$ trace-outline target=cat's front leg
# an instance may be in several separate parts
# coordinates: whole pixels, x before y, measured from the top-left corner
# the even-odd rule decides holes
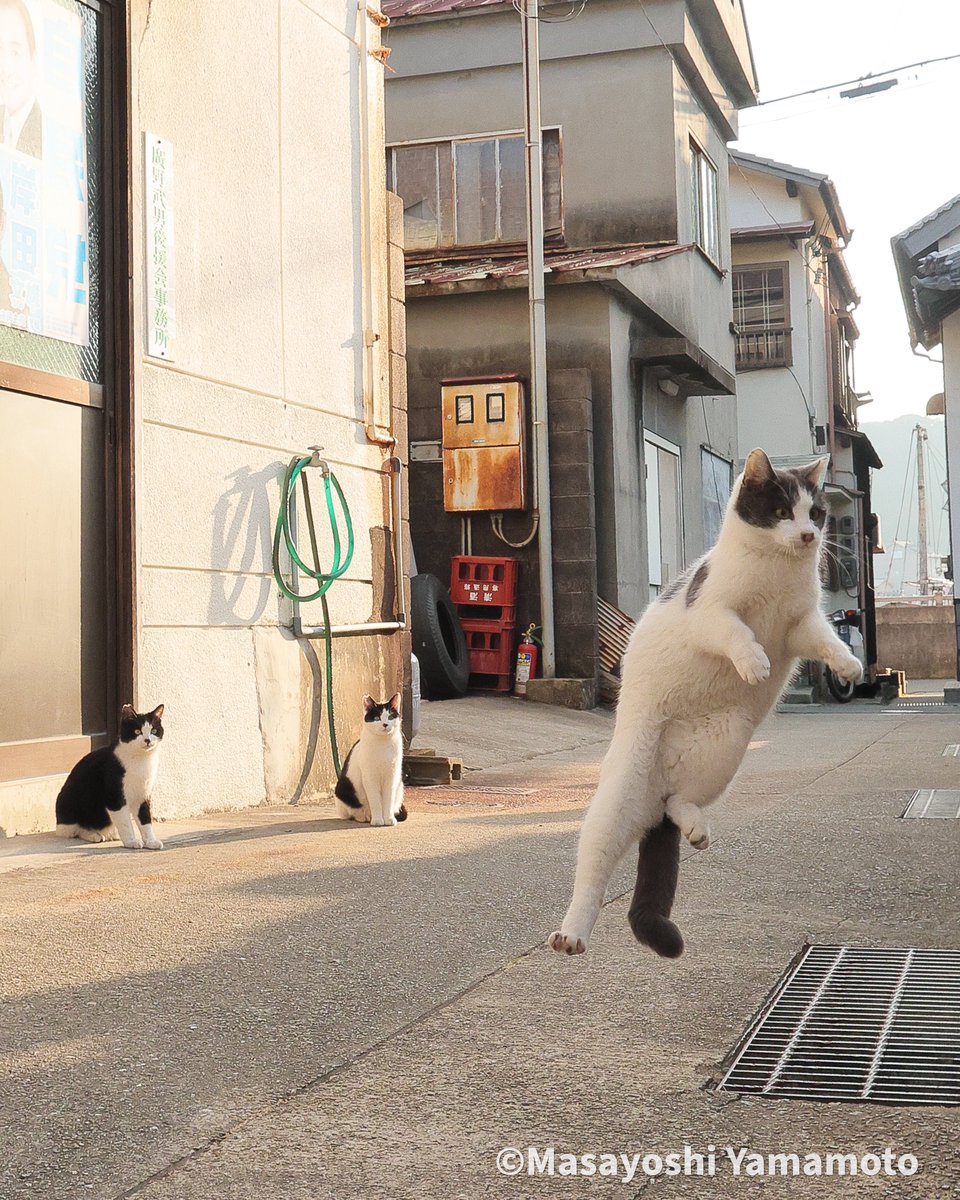
[[[377,783],[366,788],[370,809],[370,822],[372,826],[383,827],[397,824],[396,816],[393,810],[393,792],[389,785],[382,785]]]
[[[144,801],[140,806],[137,816],[142,835],[144,848],[155,850],[163,849],[163,843],[157,836],[153,829],[151,811],[149,801]]]
[[[732,610],[721,607],[715,607],[700,615],[693,636],[703,650],[729,660],[746,683],[755,685],[766,680],[770,673],[770,660],[748,625]]]
[[[119,810],[108,810],[111,820],[124,847],[130,849],[143,849],[144,842],[139,828],[128,805],[124,804]]]
[[[824,615],[818,611],[804,618],[794,629],[790,638],[790,649],[795,656],[804,659],[823,662],[836,676],[848,682],[857,683],[864,677],[862,664],[838,635]]]

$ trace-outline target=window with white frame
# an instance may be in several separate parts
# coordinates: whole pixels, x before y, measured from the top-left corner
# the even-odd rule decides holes
[[[733,271],[733,299],[734,321],[737,328],[736,367],[738,371],[769,367],[791,366],[792,353],[789,305],[788,263],[782,262],[753,264],[735,267]]]
[[[400,195],[403,202],[405,247],[408,252],[426,251],[458,246],[469,247],[525,242],[526,234],[525,150],[523,135],[518,132],[422,143],[398,144],[387,148],[387,186]],[[560,130],[543,130],[544,236],[556,238],[562,234]]]
[[[718,175],[717,168],[709,157],[692,138],[690,142],[694,225],[694,240],[711,260],[719,266],[720,260],[719,210]]]
[[[648,543],[648,577],[651,598],[655,597],[684,568],[683,525],[680,447],[644,430],[645,489]]]
[[[704,547],[711,548],[717,541],[732,486],[732,463],[705,447],[701,447],[702,502],[703,506]]]

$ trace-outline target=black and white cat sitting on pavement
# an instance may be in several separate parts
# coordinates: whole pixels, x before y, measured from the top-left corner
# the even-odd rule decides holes
[[[160,850],[164,845],[153,830],[150,802],[159,764],[161,742],[165,732],[160,721],[165,707],[161,704],[147,714],[136,713],[131,705],[124,705],[121,712],[119,741],[89,753],[73,767],[56,800],[57,832],[59,836],[97,843],[118,838],[126,848]]]
[[[402,768],[403,742],[399,707],[401,698],[398,692],[383,704],[366,695],[363,701],[364,715],[359,738],[348,754],[335,790],[337,812],[340,817],[379,826],[395,825],[408,816],[403,800]]]

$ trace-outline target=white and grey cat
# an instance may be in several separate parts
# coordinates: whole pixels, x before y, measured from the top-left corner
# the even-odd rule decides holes
[[[119,838],[126,848],[159,850],[164,847],[153,827],[151,799],[157,773],[164,730],[161,721],[164,710],[162,703],[149,713],[138,713],[128,704],[121,709],[119,739],[111,745],[89,753],[73,767],[56,800],[57,834],[97,843]]]
[[[366,695],[363,701],[364,715],[359,738],[348,754],[335,789],[336,805],[339,816],[378,826],[394,825],[406,819],[408,814],[404,804],[402,775],[403,741],[400,717],[400,695],[398,692],[383,704]]]
[[[684,950],[681,933],[669,918],[677,882],[680,832],[697,848],[706,848],[711,837],[703,809],[724,795],[739,768],[754,730],[773,707],[801,659],[820,660],[842,679],[858,681],[863,668],[825,618],[820,607],[819,561],[828,506],[821,488],[826,459],[797,470],[775,470],[764,451],[755,448],[735,483],[717,544],[652,603],[640,619],[625,653],[614,736],[601,768],[599,785],[584,819],[580,837],[573,896],[560,930],[551,934],[547,944],[560,953],[583,954],[598,916],[611,875],[628,848],[640,841],[637,884],[628,918],[636,938],[664,957],[676,957]]]

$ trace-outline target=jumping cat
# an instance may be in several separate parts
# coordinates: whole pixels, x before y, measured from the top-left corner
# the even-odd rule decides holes
[[[683,937],[669,918],[677,883],[680,832],[699,850],[711,839],[703,808],[725,795],[739,767],[755,729],[772,709],[802,658],[820,660],[844,680],[862,679],[862,665],[838,637],[820,609],[819,562],[827,509],[822,487],[826,458],[797,470],[775,470],[762,449],[749,454],[743,474],[736,480],[716,546],[666,588],[642,615],[625,652],[614,736],[601,768],[599,784],[582,824],[572,900],[559,931],[550,934],[548,945],[566,955],[584,953],[613,871],[630,845],[640,842],[637,883],[628,918],[636,938],[666,958],[682,954]]]
[[[129,703],[121,709],[119,741],[89,753],[73,767],[56,800],[57,834],[96,843],[119,838],[126,848],[159,850],[164,846],[153,830],[150,802],[159,763],[161,742],[164,735],[161,719],[164,709],[162,704],[147,714],[138,714]]]
[[[408,814],[403,801],[402,767],[403,741],[400,718],[400,693],[383,704],[366,695],[363,700],[364,715],[359,738],[348,754],[335,789],[336,805],[339,816],[378,826],[394,825],[407,819]]]

